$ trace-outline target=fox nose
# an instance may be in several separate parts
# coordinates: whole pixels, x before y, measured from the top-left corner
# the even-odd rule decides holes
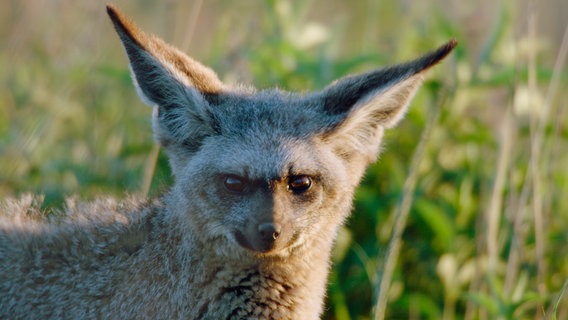
[[[280,225],[273,223],[263,223],[259,224],[258,229],[260,235],[264,241],[269,243],[275,241],[279,237],[281,232],[281,228]]]

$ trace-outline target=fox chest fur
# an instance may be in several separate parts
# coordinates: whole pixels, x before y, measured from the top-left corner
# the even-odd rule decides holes
[[[34,203],[38,199],[31,196],[0,203],[0,318],[233,319],[316,319],[322,314],[331,250],[338,230],[350,213],[354,191],[368,165],[377,158],[384,130],[395,126],[403,116],[426,71],[446,56],[457,44],[453,41],[411,62],[340,79],[318,92],[299,94],[273,89],[258,91],[249,87],[233,87],[221,82],[214,72],[156,37],[144,34],[112,5],[107,10],[126,52],[135,86],[142,100],[154,108],[152,122],[155,138],[168,154],[175,182],[169,191],[157,200],[143,200],[132,197],[125,200],[101,199],[87,204],[70,200],[64,210],[49,218],[43,217]]]

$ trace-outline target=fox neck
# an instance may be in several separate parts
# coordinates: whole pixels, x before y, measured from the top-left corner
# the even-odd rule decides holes
[[[290,289],[283,296],[284,299],[290,300],[295,302],[294,310],[297,318],[311,319],[315,319],[320,317],[324,305],[323,300],[325,296],[327,280],[330,267],[330,257],[334,236],[327,239],[309,239],[297,252],[292,254],[286,259],[279,260],[274,262],[269,261],[260,263],[259,269],[267,278],[274,277],[283,277],[290,286]]]

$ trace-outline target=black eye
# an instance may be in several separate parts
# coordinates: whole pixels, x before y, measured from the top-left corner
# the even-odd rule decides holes
[[[230,175],[232,176],[226,176],[224,179],[224,185],[226,189],[232,192],[237,193],[242,193],[246,190],[247,186],[247,182],[245,178],[240,177]]]
[[[288,185],[289,190],[293,191],[294,193],[299,194],[305,192],[310,189],[310,188],[312,184],[312,180],[309,176],[303,175],[299,175],[297,176],[292,176],[289,178]]]

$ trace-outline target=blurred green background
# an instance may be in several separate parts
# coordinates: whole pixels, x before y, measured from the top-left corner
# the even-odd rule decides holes
[[[123,1],[114,2],[146,31],[154,33],[216,70],[223,80],[302,91],[318,90],[337,77],[411,59],[455,37],[460,42],[456,51],[432,71],[402,124],[387,133],[383,152],[378,163],[370,168],[358,192],[353,216],[341,232],[335,249],[325,314],[326,319],[371,319],[395,217],[400,214],[401,199],[413,196],[400,251],[388,291],[387,319],[568,319],[568,307],[568,158],[566,36],[568,17],[568,1],[491,0],[473,1],[444,0],[366,1],[283,0],[261,1],[174,1]],[[150,109],[139,101],[129,78],[127,60],[100,1],[11,0],[0,3],[0,198],[31,192],[46,195],[46,207],[60,207],[65,196],[76,194],[88,199],[104,194],[147,193],[157,195],[172,183],[166,158],[154,148],[150,124]],[[403,188],[408,176],[416,177],[415,188]],[[421,140],[425,152],[414,153]]]

